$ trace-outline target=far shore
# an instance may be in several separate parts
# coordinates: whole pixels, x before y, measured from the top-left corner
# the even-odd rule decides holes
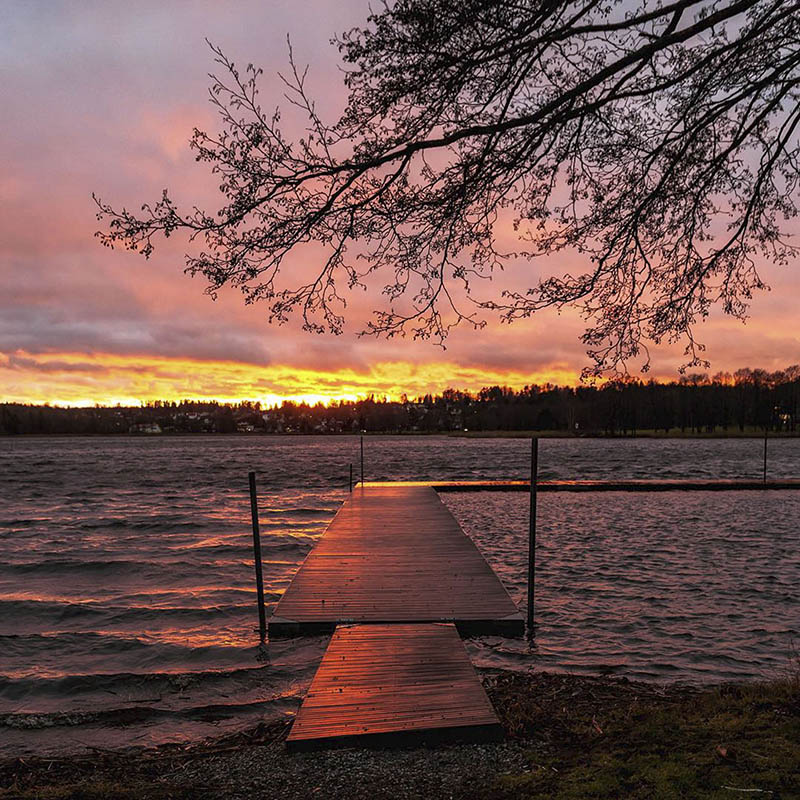
[[[527,798],[537,800],[587,800],[591,798],[718,798],[748,796],[781,798],[800,797],[800,668],[796,663],[783,677],[769,681],[701,687],[640,683],[618,678],[482,670],[480,675],[505,730],[505,741],[496,744],[407,747],[403,749],[345,749],[290,755],[283,747],[290,721],[266,724],[216,740],[118,752],[99,750],[68,757],[29,757],[0,761],[0,798],[63,800],[85,798],[92,800],[222,798],[249,800],[259,797],[293,800],[312,798],[359,800],[451,797],[460,800]]]
[[[238,432],[222,433],[210,432],[114,433],[34,433],[0,434],[0,439],[101,438],[143,439],[212,437],[249,438],[281,438],[285,437],[314,438],[341,438],[367,436],[395,437],[399,436],[420,437],[441,436],[453,438],[538,438],[578,440],[587,439],[765,439],[764,429],[747,428],[743,431],[737,430],[702,432],[692,432],[673,429],[668,432],[661,430],[640,430],[624,433],[582,432],[576,434],[561,430],[413,431],[314,432]],[[768,431],[767,439],[785,439],[800,438],[800,430],[794,431]]]

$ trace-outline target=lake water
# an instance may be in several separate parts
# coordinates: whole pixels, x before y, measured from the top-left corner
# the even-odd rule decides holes
[[[326,637],[272,642],[259,654],[247,485],[248,470],[258,472],[266,597],[272,607],[345,496],[349,463],[358,464],[358,437],[281,437],[199,436],[180,438],[0,438],[0,754],[158,743],[211,735],[294,712],[326,646]],[[800,491],[542,494],[539,501],[536,643],[490,636],[467,643],[477,666],[616,674],[640,679],[702,682],[775,676],[786,668],[800,631]],[[540,442],[541,479],[759,478],[762,465],[761,440],[609,440],[567,439]],[[527,478],[530,445],[526,440],[434,437],[365,437],[366,479]],[[467,493],[441,496],[522,607],[525,594],[528,496],[521,493]],[[800,477],[800,439],[770,441],[769,474],[774,478]]]

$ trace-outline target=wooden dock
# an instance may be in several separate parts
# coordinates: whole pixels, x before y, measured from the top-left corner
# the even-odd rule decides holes
[[[287,738],[287,749],[308,750],[332,746],[456,741],[490,741],[502,737],[502,729],[457,634],[524,634],[523,618],[493,571],[438,497],[437,491],[530,491],[529,481],[406,482],[360,484],[352,491],[291,582],[268,624],[270,637],[333,631],[332,639]],[[537,483],[537,491],[662,491],[800,488],[800,481],[553,481]]]
[[[289,585],[269,622],[270,637],[335,631],[286,742],[289,749],[297,750],[344,745],[497,740],[503,732],[458,634],[502,633],[522,636],[525,621],[495,574],[431,487],[422,486],[360,486],[350,494]]]
[[[376,624],[337,628],[287,739],[287,748],[291,750],[310,750],[340,745],[357,746],[376,744],[440,743],[450,741],[490,741],[502,738],[502,729],[453,624]]]
[[[288,587],[269,622],[269,637],[329,632],[339,623],[395,623],[452,622],[465,635],[488,634],[523,635],[524,619],[489,565],[430,486],[393,485],[358,487],[349,496]]]

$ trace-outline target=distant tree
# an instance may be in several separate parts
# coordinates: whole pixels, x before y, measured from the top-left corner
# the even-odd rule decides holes
[[[345,320],[346,288],[378,282],[385,300],[366,330],[388,336],[406,333],[443,342],[454,323],[484,324],[486,312],[514,321],[547,307],[578,306],[586,317],[585,343],[596,373],[621,369],[631,357],[646,357],[648,341],[684,340],[689,365],[705,365],[693,329],[716,302],[733,317],[744,318],[753,291],[763,288],[756,259],[784,263],[797,254],[782,230],[797,213],[800,106],[800,3],[775,0],[659,0],[634,7],[611,0],[585,0],[519,3],[508,0],[400,0],[382,5],[365,24],[338,39],[350,98],[342,118],[330,124],[320,117],[291,55],[286,97],[306,118],[307,132],[295,141],[282,131],[281,111],[264,109],[258,97],[259,68],[240,69],[216,47],[211,47],[224,74],[212,77],[211,98],[223,122],[218,134],[195,130],[190,146],[217,177],[224,200],[218,212],[179,211],[168,193],[136,213],[98,201],[102,241],[151,255],[157,235],[186,231],[203,245],[186,259],[186,271],[206,277],[211,295],[227,284],[241,288],[247,302],[264,300],[278,323],[298,309],[307,330],[341,332]],[[536,259],[569,248],[586,263],[571,274],[537,278],[541,268],[516,261],[530,287],[484,299],[476,286],[514,257]],[[310,274],[288,271],[286,257],[312,242],[327,249]],[[503,252],[497,227],[513,223],[523,241],[517,253]]]
[[[214,413],[214,428],[216,432],[223,433],[231,433],[236,431],[236,423],[234,417],[232,407],[227,406],[219,406]]]

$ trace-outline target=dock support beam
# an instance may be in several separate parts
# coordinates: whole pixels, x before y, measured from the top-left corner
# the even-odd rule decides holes
[[[535,567],[536,557],[536,523],[537,501],[538,465],[538,438],[534,437],[531,441],[531,463],[529,501],[529,535],[528,566],[528,584],[527,625],[529,634],[533,634],[534,622]]]
[[[254,549],[254,554],[259,620],[260,639],[262,644],[266,642],[266,618],[264,602],[262,564],[259,524],[255,477],[255,472],[250,471],[249,476],[249,482],[251,509]]]
[[[364,483],[364,448],[363,433],[360,437],[360,466],[361,486],[363,489]]]
[[[768,428],[765,423],[764,441],[763,446],[763,484],[766,485],[767,481],[767,450],[768,432]]]

